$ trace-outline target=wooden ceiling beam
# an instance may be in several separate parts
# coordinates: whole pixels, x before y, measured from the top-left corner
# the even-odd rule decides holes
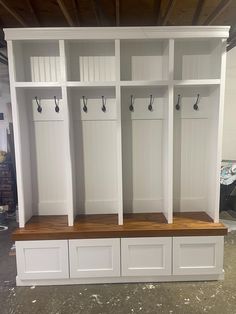
[[[79,8],[77,0],[72,0],[72,3],[75,14],[76,20],[77,25],[80,26],[81,26],[79,15]]]
[[[100,9],[97,3],[97,0],[91,0],[92,2],[93,9],[95,16],[97,24],[100,26],[102,25],[102,22],[101,18]]]
[[[116,26],[120,26],[120,2],[119,0],[115,0],[115,6],[116,20]]]
[[[198,25],[199,19],[201,15],[203,7],[204,7],[205,1],[206,0],[198,0],[198,1],[195,12],[194,13],[192,21],[192,25]]]
[[[154,12],[156,12],[156,25],[159,25],[160,24],[161,16],[161,0],[156,0],[154,3]]]
[[[166,11],[164,17],[163,17],[161,25],[166,25],[171,14],[173,9],[176,2],[176,0],[169,0],[169,3],[168,3]]]
[[[220,2],[212,12],[207,18],[203,24],[204,25],[211,25],[223,12],[228,6],[231,2],[233,0],[221,0]]]
[[[31,0],[27,0],[27,3],[31,13],[32,14],[37,25],[38,26],[40,26],[40,22],[34,6]]]
[[[57,2],[67,22],[69,26],[75,26],[75,25],[71,16],[63,0],[57,0]]]
[[[27,25],[24,20],[18,13],[17,11],[10,7],[8,3],[7,4],[4,0],[0,0],[0,5],[2,5],[6,11],[12,15],[23,27],[27,27]]]

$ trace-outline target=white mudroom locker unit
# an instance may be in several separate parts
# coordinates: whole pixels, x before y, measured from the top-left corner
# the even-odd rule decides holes
[[[37,285],[163,281],[212,280],[224,279],[223,263],[224,239],[227,229],[219,221],[219,204],[221,149],[226,57],[226,43],[229,27],[222,26],[188,27],[118,27],[96,28],[39,28],[5,29],[5,36],[7,41],[14,129],[19,207],[19,228],[12,234],[16,244],[17,274],[17,285]]]

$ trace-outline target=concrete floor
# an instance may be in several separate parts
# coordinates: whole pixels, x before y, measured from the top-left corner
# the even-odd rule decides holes
[[[225,240],[225,280],[217,282],[205,282],[141,284],[88,285],[66,286],[36,287],[15,287],[15,256],[9,256],[9,252],[12,245],[10,238],[10,233],[14,226],[12,223],[8,231],[0,232],[0,314],[18,314],[16,313],[28,314],[40,313],[47,314],[75,314],[80,313],[103,314],[108,313],[116,314],[120,313],[124,314],[133,313],[167,313],[196,314],[201,313],[232,314],[236,314],[236,231],[230,233]]]

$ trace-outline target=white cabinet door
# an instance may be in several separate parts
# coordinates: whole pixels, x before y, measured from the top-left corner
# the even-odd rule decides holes
[[[45,240],[43,241],[17,241],[16,244],[17,271],[19,279],[61,279],[69,278],[68,251],[68,240]]]
[[[69,240],[70,271],[70,278],[101,277],[113,277],[120,276],[120,239],[115,239],[83,239]]]
[[[224,236],[217,236],[201,237],[195,236],[197,237],[173,237],[173,275],[183,275],[206,274],[218,274],[222,273],[223,269],[223,260]]]
[[[138,276],[171,275],[171,260],[172,242],[172,238],[167,238],[147,237],[145,238],[127,238],[121,239],[122,270],[122,276]]]

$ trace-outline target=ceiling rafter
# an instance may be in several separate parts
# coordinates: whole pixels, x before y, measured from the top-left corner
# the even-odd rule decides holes
[[[203,23],[203,25],[209,25],[213,23],[223,12],[228,6],[231,2],[233,0],[221,0],[220,2],[212,12]]]
[[[65,4],[63,0],[57,0],[57,2],[67,22],[69,26],[75,26],[74,22],[68,10],[66,5]]]
[[[38,27],[39,25],[40,27],[40,23],[37,13],[37,11],[36,11],[34,6],[31,0],[27,0],[28,7],[30,8],[30,11],[33,16],[35,21]]]
[[[116,20],[116,26],[120,26],[120,0],[115,0],[115,6]]]
[[[75,15],[77,25],[80,26],[81,26],[79,15],[79,8],[77,0],[72,0],[72,3]]]
[[[27,25],[23,18],[18,14],[16,10],[10,7],[8,3],[7,4],[4,0],[0,0],[0,5],[2,5],[6,11],[7,11],[20,23],[23,27],[27,27]]]
[[[97,2],[97,0],[91,0],[92,2],[93,9],[95,16],[97,24],[100,26],[103,24],[102,22],[100,10],[99,6]]]
[[[166,25],[171,14],[173,9],[176,2],[176,0],[169,0],[169,3],[168,3],[166,11],[162,20],[161,26],[162,25]]]
[[[192,25],[198,25],[199,19],[201,15],[203,7],[204,7],[205,1],[206,0],[198,0],[198,1],[195,12],[194,13],[192,21]]]
[[[156,25],[159,25],[160,24],[161,16],[161,3],[162,1],[160,0],[156,0],[154,3],[154,12],[156,12]]]

